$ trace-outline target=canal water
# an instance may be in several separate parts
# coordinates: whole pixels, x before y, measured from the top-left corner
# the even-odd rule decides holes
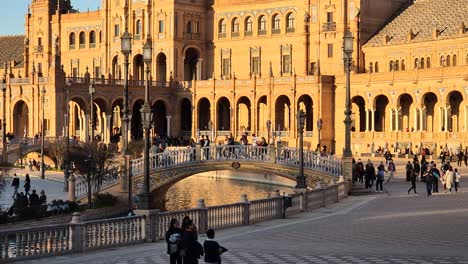
[[[166,210],[170,211],[177,210],[182,210],[196,207],[198,200],[204,198],[206,206],[212,206],[239,202],[242,194],[246,194],[248,199],[251,200],[266,198],[275,190],[279,190],[282,195],[283,192],[290,193],[294,192],[295,181],[274,175],[265,174],[261,175],[249,173],[241,173],[237,172],[234,174],[229,171],[219,171],[194,175],[183,180],[177,183],[168,190],[166,197]]]

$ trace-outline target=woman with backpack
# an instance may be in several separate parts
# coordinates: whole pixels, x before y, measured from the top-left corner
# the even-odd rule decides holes
[[[377,176],[376,187],[376,191],[379,192],[383,192],[383,191],[384,173],[387,172],[383,163],[382,161],[378,167]],[[379,189],[380,186],[380,191]]]
[[[165,237],[166,238],[167,248],[167,252],[170,256],[170,264],[182,264],[182,258],[180,255],[180,242],[182,238],[182,231],[180,228],[180,224],[178,220],[174,218],[172,219],[171,220],[170,225]]]

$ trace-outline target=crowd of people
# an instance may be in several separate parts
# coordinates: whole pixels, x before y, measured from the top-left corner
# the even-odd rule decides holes
[[[167,252],[171,264],[196,264],[201,257],[204,256],[204,263],[217,264],[221,264],[221,255],[228,250],[220,245],[215,239],[215,233],[213,229],[208,229],[206,233],[207,237],[202,246],[198,239],[198,231],[196,226],[192,219],[188,216],[185,216],[182,221],[182,226],[177,219],[173,218],[170,222],[169,228],[166,233],[165,238],[167,245]]]
[[[418,156],[414,156],[413,161],[408,161],[405,167],[405,171],[406,181],[411,183],[411,187],[408,191],[408,195],[412,191],[416,194],[416,181],[426,182],[426,190],[428,196],[439,192],[439,183],[443,188],[443,192],[459,192],[461,175],[457,168],[454,168],[450,163],[450,161],[442,160],[441,170],[438,169],[436,163],[433,161],[428,162],[425,155],[422,155],[420,161]],[[369,158],[365,165],[360,159],[356,162],[353,158],[352,165],[353,163],[352,173],[353,183],[363,183],[366,189],[372,189],[375,182],[377,192],[383,192],[383,184],[385,181],[385,175],[388,175],[387,183],[393,182],[397,169],[391,155],[384,155],[386,160],[384,164],[383,160],[376,168]]]
[[[10,215],[16,214],[17,215],[25,209],[30,208],[34,215],[39,216],[47,209],[47,197],[44,190],[40,190],[40,196],[34,188],[30,194],[31,186],[31,180],[29,174],[26,174],[24,182],[24,192],[19,192],[20,186],[20,180],[18,176],[14,173],[12,183],[13,191],[13,195],[12,197],[13,201],[13,205],[9,208],[8,213]]]

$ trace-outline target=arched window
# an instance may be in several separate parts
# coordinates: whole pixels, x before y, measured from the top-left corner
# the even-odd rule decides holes
[[[389,71],[393,71],[394,69],[394,63],[392,59],[389,64]]]
[[[446,66],[449,67],[450,67],[451,61],[450,55],[447,55],[446,60]]]
[[[425,60],[426,59],[422,58],[420,60],[420,69],[424,69],[425,67]]]
[[[75,33],[72,32],[69,36],[69,49],[75,49],[75,45],[76,41]]]
[[[419,69],[420,67],[419,60],[417,57],[414,62],[414,69]]]
[[[445,66],[445,57],[442,55],[440,58],[440,66],[443,67]]]
[[[232,33],[238,33],[239,31],[239,20],[238,18],[234,18],[232,21],[232,26],[231,24],[232,29]]]
[[[430,57],[427,57],[426,62],[426,68],[431,68],[431,66]]]
[[[191,21],[188,21],[186,25],[186,33],[192,33],[192,25]]]
[[[379,71],[379,63],[377,62],[375,62],[374,69],[375,73],[378,73]]]
[[[142,32],[142,24],[141,20],[137,20],[135,29],[135,33],[136,35],[140,35]]]
[[[260,17],[258,21],[258,25],[259,35],[263,35],[266,34],[267,24],[267,20],[265,16],[264,15],[260,16]]]
[[[453,66],[457,66],[457,56],[454,54],[452,58],[452,62],[453,60],[452,65]]]
[[[220,39],[221,37],[225,37],[226,31],[226,21],[223,19],[222,18],[219,22],[218,27],[218,31]]]
[[[272,22],[273,20],[272,27],[273,32],[274,34],[276,30],[276,33],[279,33],[280,29],[280,18],[278,14],[275,14],[273,17]]]
[[[95,48],[96,44],[96,35],[95,31],[91,31],[89,35],[89,40],[90,48]]]
[[[85,48],[86,38],[84,31],[83,33],[82,31],[79,35],[79,48],[81,49]]]
[[[401,62],[401,69],[402,71],[406,70],[405,60],[403,59]]]
[[[295,24],[295,20],[294,13],[291,12],[286,15],[286,24],[287,32],[294,32]]]
[[[373,73],[373,64],[374,63],[370,62],[369,67],[369,72],[372,73]]]
[[[395,63],[394,67],[395,71],[399,71],[399,60],[396,60]]]
[[[245,32],[250,32],[245,34],[246,35],[251,35],[251,33],[253,30],[253,20],[251,16],[250,16],[246,18],[245,23]]]

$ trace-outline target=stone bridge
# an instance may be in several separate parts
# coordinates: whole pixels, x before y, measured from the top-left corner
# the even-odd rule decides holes
[[[201,147],[170,150],[150,156],[150,182],[155,201],[158,205],[163,205],[168,189],[177,182],[192,175],[204,172],[223,170],[235,170],[242,172],[272,173],[295,181],[299,171],[299,150],[294,148],[277,148],[273,145],[266,147],[248,146],[241,145],[227,146],[219,146]],[[318,182],[327,185],[336,181],[342,174],[341,159],[330,156],[323,157],[311,151],[304,151],[304,173],[306,177],[308,186],[315,188]],[[143,158],[130,161],[132,180],[132,193],[140,193],[143,186],[143,175],[144,169]],[[125,185],[125,181],[120,183]]]

